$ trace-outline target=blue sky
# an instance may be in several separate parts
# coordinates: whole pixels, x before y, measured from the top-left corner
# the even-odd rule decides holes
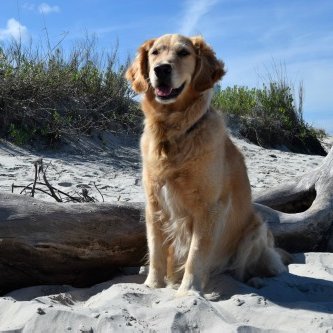
[[[100,47],[107,50],[113,48],[118,42],[120,61],[124,61],[128,55],[133,56],[140,43],[147,39],[167,33],[181,33],[187,35],[202,34],[226,65],[228,72],[222,82],[222,86],[245,85],[252,87],[260,86],[267,76],[267,71],[272,72],[273,63],[283,64],[289,80],[297,86],[301,80],[305,88],[304,117],[307,122],[317,127],[323,128],[333,135],[333,0],[260,0],[202,0],[166,1],[136,0],[132,1],[120,0],[88,0],[50,1],[0,0],[0,43],[4,43],[11,38],[20,38],[27,43],[30,39],[37,41],[46,39],[45,27],[51,44],[55,45],[64,38],[63,44],[64,48],[69,48],[73,41],[82,38],[86,33],[97,35]]]

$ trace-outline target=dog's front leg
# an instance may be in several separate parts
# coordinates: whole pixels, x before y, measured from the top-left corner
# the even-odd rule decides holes
[[[201,214],[193,219],[193,228],[191,242],[187,260],[186,261],[183,278],[180,286],[177,292],[177,296],[185,296],[193,293],[194,292],[201,292],[209,277],[210,265],[211,258],[215,247],[215,241],[214,232],[216,224],[216,217],[210,216],[207,214]]]
[[[158,209],[157,205],[152,203],[148,203],[146,207],[146,223],[147,237],[149,253],[149,272],[145,282],[146,285],[152,288],[159,288],[165,286],[165,279],[167,268],[167,246],[165,241],[165,237],[162,230],[162,220],[158,218]]]

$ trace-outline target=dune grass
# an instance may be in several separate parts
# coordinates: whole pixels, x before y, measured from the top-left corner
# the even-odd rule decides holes
[[[269,74],[268,83],[263,84],[261,88],[250,88],[243,86],[226,87],[225,89],[217,91],[213,98],[213,105],[224,112],[230,120],[230,122],[236,122],[241,134],[246,137],[251,141],[265,147],[272,147],[285,146],[294,151],[300,150],[300,152],[311,153],[313,145],[320,147],[315,142],[327,134],[323,130],[319,130],[314,128],[304,121],[303,114],[304,88],[302,84],[299,85],[297,90],[283,75],[276,78]]]
[[[142,117],[138,104],[134,99],[135,95],[123,76],[128,63],[118,64],[117,48],[109,53],[100,53],[97,40],[93,37],[86,37],[74,43],[70,52],[65,52],[59,43],[53,48],[48,40],[42,45],[32,45],[26,46],[14,41],[0,47],[0,136],[8,138],[20,145],[42,139],[49,145],[59,141],[66,135],[90,134],[94,130],[132,131],[137,132],[141,129]],[[239,121],[241,133],[251,141],[264,146],[280,145],[291,140],[307,143],[309,139],[324,135],[323,131],[315,130],[303,120],[303,86],[299,86],[296,97],[294,88],[278,70],[278,78],[269,77],[268,83],[259,88],[250,88],[237,86],[225,88],[214,94],[213,105]]]
[[[110,53],[102,54],[96,52],[96,42],[94,38],[89,37],[75,43],[72,49],[67,55],[60,46],[54,48],[33,46],[25,47],[14,41],[0,49],[0,134],[10,138],[18,144],[22,144],[32,141],[37,138],[43,138],[49,143],[53,143],[59,140],[62,136],[83,133],[89,133],[94,129],[134,130],[138,125],[139,110],[137,104],[133,100],[134,96],[124,78],[124,72],[127,64],[117,65],[117,49]]]

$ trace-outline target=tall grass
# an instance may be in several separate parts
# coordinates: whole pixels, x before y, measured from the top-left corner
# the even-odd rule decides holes
[[[294,151],[306,152],[310,153],[312,149],[310,145],[320,146],[317,138],[325,135],[324,131],[315,129],[304,121],[303,114],[304,88],[300,83],[297,89],[283,76],[275,77],[269,75],[268,83],[262,84],[262,88],[251,88],[240,86],[228,87],[215,93],[213,100],[213,105],[233,118],[239,125],[241,133],[251,141],[256,143],[265,147],[278,146],[286,146]]]
[[[20,144],[42,137],[51,143],[58,140],[64,135],[82,133],[88,133],[93,129],[116,129],[131,130],[137,126],[139,114],[137,105],[133,100],[133,94],[124,78],[124,74],[127,64],[117,65],[117,49],[110,53],[96,53],[96,39],[88,37],[75,43],[71,51],[67,55],[60,45],[54,48],[31,45],[27,47],[14,41],[0,49],[0,133],[13,139]]]
[[[252,88],[236,86],[227,88],[218,92],[214,97],[213,104],[218,108],[223,109],[224,112],[242,117],[248,117],[259,118],[268,125],[277,123],[284,129],[292,130],[296,127],[300,127],[305,126],[302,114],[302,107],[298,107],[295,102],[294,96],[292,90],[289,86],[285,86],[278,82],[270,82],[269,85],[263,85],[262,88]]]

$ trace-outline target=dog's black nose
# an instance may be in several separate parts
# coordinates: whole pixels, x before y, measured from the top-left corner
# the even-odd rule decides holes
[[[163,64],[156,66],[154,69],[156,76],[161,79],[166,78],[168,78],[170,76],[172,69],[172,68],[170,64]]]

